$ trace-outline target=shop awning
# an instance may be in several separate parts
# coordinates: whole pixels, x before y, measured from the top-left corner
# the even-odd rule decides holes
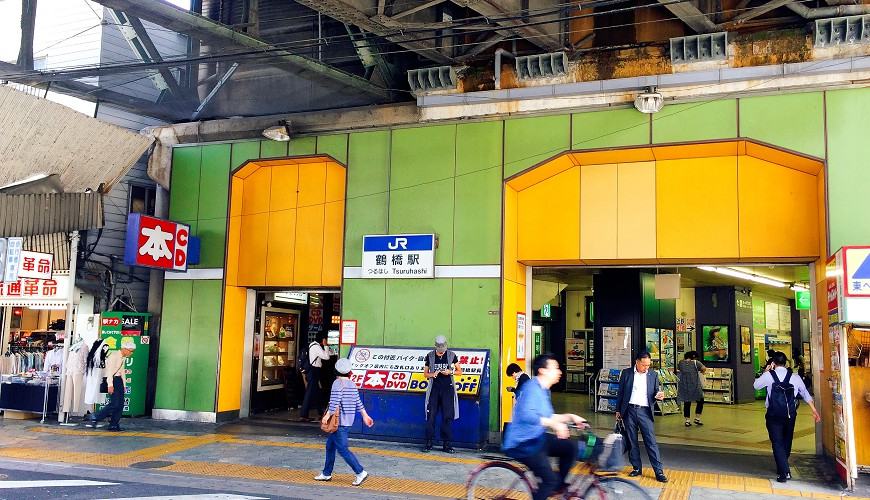
[[[26,237],[100,228],[104,226],[102,196],[98,193],[49,193],[43,194],[0,195],[0,237]],[[27,248],[32,250],[53,252],[58,242],[47,236],[34,240],[34,244],[53,248],[44,250]],[[68,251],[66,255],[68,262]]]
[[[150,146],[153,139],[93,118],[51,101],[0,85],[0,121],[3,125],[0,141],[0,186],[12,184],[37,175],[58,175],[63,192],[82,192],[89,188],[96,192],[102,183],[106,191],[125,174]]]

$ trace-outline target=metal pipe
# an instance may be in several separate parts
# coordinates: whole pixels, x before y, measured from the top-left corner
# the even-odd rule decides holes
[[[496,91],[501,89],[501,59],[502,55],[516,59],[515,54],[504,49],[500,48],[494,52],[495,56],[495,64],[494,73],[495,87]]]
[[[798,2],[792,2],[785,6],[805,19],[818,19],[822,18],[870,14],[870,5],[843,5],[813,8],[809,8]]]

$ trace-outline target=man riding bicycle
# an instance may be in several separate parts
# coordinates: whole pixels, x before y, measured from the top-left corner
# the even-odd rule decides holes
[[[550,387],[559,381],[562,373],[557,360],[550,354],[543,354],[536,357],[533,362],[533,377],[526,383],[517,398],[513,413],[512,421],[506,430],[502,448],[504,453],[522,463],[530,469],[541,482],[533,496],[533,500],[545,500],[558,489],[563,489],[566,485],[566,479],[577,458],[577,444],[571,439],[567,423],[573,423],[579,426],[585,423],[585,419],[573,414],[555,414],[551,402]],[[557,457],[559,461],[559,475],[554,474],[548,457]],[[547,429],[553,430],[548,434]]]

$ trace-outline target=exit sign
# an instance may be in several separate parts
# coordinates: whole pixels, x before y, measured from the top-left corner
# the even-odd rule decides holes
[[[795,308],[798,310],[807,310],[811,309],[811,295],[809,291],[800,290],[795,292]]]
[[[546,303],[542,305],[541,313],[541,317],[544,318],[550,318],[551,316],[551,308],[550,304]]]

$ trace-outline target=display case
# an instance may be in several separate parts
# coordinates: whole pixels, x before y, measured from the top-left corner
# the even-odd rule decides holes
[[[594,335],[593,330],[573,330],[566,338],[566,344],[565,348],[566,356],[566,390],[570,392],[584,392],[588,390],[589,384],[593,374],[594,352]]]
[[[299,325],[300,311],[295,310],[266,307],[261,310],[261,328],[262,350],[259,364],[257,390],[261,391],[282,389],[284,385],[285,371],[296,366],[297,341],[299,333]]]
[[[656,402],[656,410],[659,414],[664,415],[679,413],[680,409],[677,399],[678,391],[678,377],[669,369],[659,369],[657,372],[664,395],[664,400]]]
[[[595,405],[594,409],[596,412],[615,413],[617,409],[616,404],[618,396],[619,386],[619,381],[621,370],[617,369],[600,369],[597,379],[597,387],[595,393]]]
[[[710,403],[731,404],[734,402],[733,393],[733,370],[730,368],[708,368],[703,375],[705,380],[703,390],[705,403]]]

